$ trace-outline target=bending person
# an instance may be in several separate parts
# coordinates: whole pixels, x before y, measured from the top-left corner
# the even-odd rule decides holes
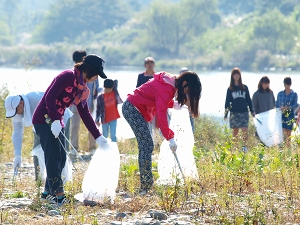
[[[55,196],[55,201],[59,206],[70,201],[65,196],[61,174],[61,173],[66,161],[66,153],[61,145],[63,138],[61,132],[64,126],[62,119],[65,109],[72,104],[76,105],[81,118],[89,131],[93,136],[99,146],[104,146],[107,142],[106,138],[101,135],[89,111],[87,104],[87,99],[89,95],[89,90],[86,83],[98,79],[98,75],[102,78],[107,78],[103,71],[103,61],[98,55],[87,55],[82,62],[75,64],[74,69],[66,70],[62,72],[56,77],[54,79],[47,89],[42,99],[35,110],[32,121],[37,134],[40,138],[40,141],[44,152],[47,175],[44,190],[41,197],[47,199],[49,195],[51,196]],[[45,115],[47,115],[51,121],[51,127],[45,120]]]
[[[12,118],[13,126],[12,140],[14,148],[14,170],[16,174],[20,166],[21,168],[22,160],[22,146],[24,130],[24,127],[32,127],[32,118],[34,111],[45,92],[28,92],[30,93],[19,95],[9,95],[5,100],[6,118]],[[37,156],[33,156],[34,165],[35,171],[35,180],[38,181],[38,167],[39,165]],[[33,131],[34,137],[33,149],[40,144],[40,139],[38,135]],[[70,111],[66,112],[64,118],[64,122],[68,124],[69,118],[72,116]],[[66,130],[70,129],[66,126]]]
[[[174,132],[169,127],[167,117],[167,109],[177,105],[181,105],[186,104],[195,117],[199,117],[199,102],[201,91],[201,85],[200,80],[197,74],[189,71],[177,76],[173,76],[165,72],[155,73],[154,78],[138,88],[136,88],[132,94],[129,94],[127,100],[123,103],[122,110],[124,117],[131,127],[137,139],[139,151],[138,158],[140,174],[140,194],[143,195],[147,193],[151,188],[153,184],[152,163],[151,156],[154,148],[154,144],[148,126],[148,122],[152,120],[153,116],[156,115],[158,121],[158,125],[165,139],[169,141],[170,147],[172,151],[176,151],[177,146],[174,139]],[[178,99],[178,104],[174,104],[173,98]]]

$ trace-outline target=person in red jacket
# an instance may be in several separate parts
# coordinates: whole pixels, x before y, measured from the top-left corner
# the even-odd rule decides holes
[[[167,117],[167,108],[178,108],[184,104],[188,105],[189,109],[195,118],[199,116],[199,101],[202,89],[200,80],[198,76],[195,72],[187,71],[178,76],[173,75],[163,72],[155,73],[152,79],[143,85],[135,89],[133,93],[128,95],[127,100],[123,103],[122,110],[124,117],[131,127],[137,139],[139,151],[138,159],[140,174],[140,194],[143,195],[147,193],[151,188],[153,184],[152,165],[151,157],[154,146],[152,138],[149,130],[148,123],[153,117],[155,115],[157,119],[159,127],[165,139],[169,141],[170,149],[175,152],[177,148],[174,138],[174,132],[169,127]],[[174,96],[178,102],[173,101]]]

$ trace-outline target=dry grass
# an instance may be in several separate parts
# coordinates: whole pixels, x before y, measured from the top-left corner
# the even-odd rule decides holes
[[[189,181],[186,186],[178,185],[166,187],[156,186],[149,197],[140,197],[133,194],[139,187],[138,165],[136,160],[129,160],[127,164],[121,165],[118,191],[123,191],[133,196],[130,200],[126,201],[120,194],[113,204],[107,204],[103,206],[86,207],[76,201],[62,209],[63,220],[53,217],[47,217],[36,219],[35,215],[48,212],[47,206],[39,201],[40,187],[36,186],[32,175],[26,175],[24,168],[15,183],[8,182],[5,178],[9,175],[5,173],[0,173],[0,199],[13,199],[19,195],[23,195],[33,200],[32,204],[28,207],[13,208],[0,210],[0,223],[13,224],[81,224],[85,223],[98,224],[100,216],[108,219],[115,220],[114,216],[104,214],[106,209],[116,212],[130,212],[137,215],[154,208],[163,210],[167,213],[183,213],[191,215],[195,218],[201,218],[212,224],[300,224],[300,199],[299,190],[300,186],[299,157],[300,149],[296,140],[292,148],[267,148],[260,145],[254,135],[253,125],[251,125],[249,135],[249,152],[245,154],[239,150],[240,143],[233,143],[231,133],[209,118],[201,118],[196,121],[195,144],[194,153],[199,175],[199,179],[195,181]],[[11,141],[11,135],[12,129],[10,120],[5,119],[3,106],[1,102],[0,109],[0,154],[1,170],[4,171],[5,167],[3,163],[13,161],[13,147]],[[66,192],[71,196],[81,192],[82,179],[86,168],[78,161],[75,166],[80,169],[74,172],[74,180],[66,186]],[[30,154],[33,138],[31,128],[26,128],[24,133],[23,154],[24,161],[32,162]],[[122,154],[137,154],[137,142],[133,139],[118,144]],[[82,130],[80,138],[81,148],[85,151],[87,132],[82,124]],[[7,195],[7,190],[12,190],[15,195]],[[158,147],[154,152],[158,154]]]

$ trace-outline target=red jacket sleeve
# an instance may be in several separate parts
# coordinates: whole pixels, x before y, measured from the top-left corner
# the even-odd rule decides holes
[[[156,95],[156,118],[158,122],[159,128],[160,128],[162,133],[166,140],[168,140],[174,137],[174,132],[169,128],[167,116],[167,110],[170,105],[174,105],[173,104],[172,100],[174,96],[171,95],[173,94],[158,91]]]

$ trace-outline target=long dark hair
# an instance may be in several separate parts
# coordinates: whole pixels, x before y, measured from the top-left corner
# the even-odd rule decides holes
[[[188,103],[190,112],[192,113],[193,117],[198,117],[199,115],[199,102],[201,94],[202,88],[200,80],[198,76],[195,72],[188,71],[181,74],[181,75],[176,78],[175,87],[178,89],[177,96],[178,103],[182,105]],[[185,88],[188,88],[188,92],[187,94],[183,93]],[[185,86],[183,83],[186,82]]]
[[[81,62],[77,63],[73,66],[82,72],[85,72],[86,74],[86,78],[91,79],[93,77],[98,75],[99,73],[99,72],[98,68],[90,64],[84,62]]]
[[[235,85],[234,80],[233,78],[234,74],[239,74],[240,76],[240,78],[238,82],[239,82],[239,85],[238,85],[241,90],[244,90],[244,86],[242,82],[242,78],[240,69],[236,67],[232,69],[231,73],[231,77],[230,86],[229,85],[230,90],[234,90]]]
[[[265,90],[263,89],[262,84],[264,83],[268,83],[269,85],[270,81],[269,78],[267,76],[263,76],[260,80],[258,84],[258,90],[261,92],[272,92],[272,91],[269,87]]]

